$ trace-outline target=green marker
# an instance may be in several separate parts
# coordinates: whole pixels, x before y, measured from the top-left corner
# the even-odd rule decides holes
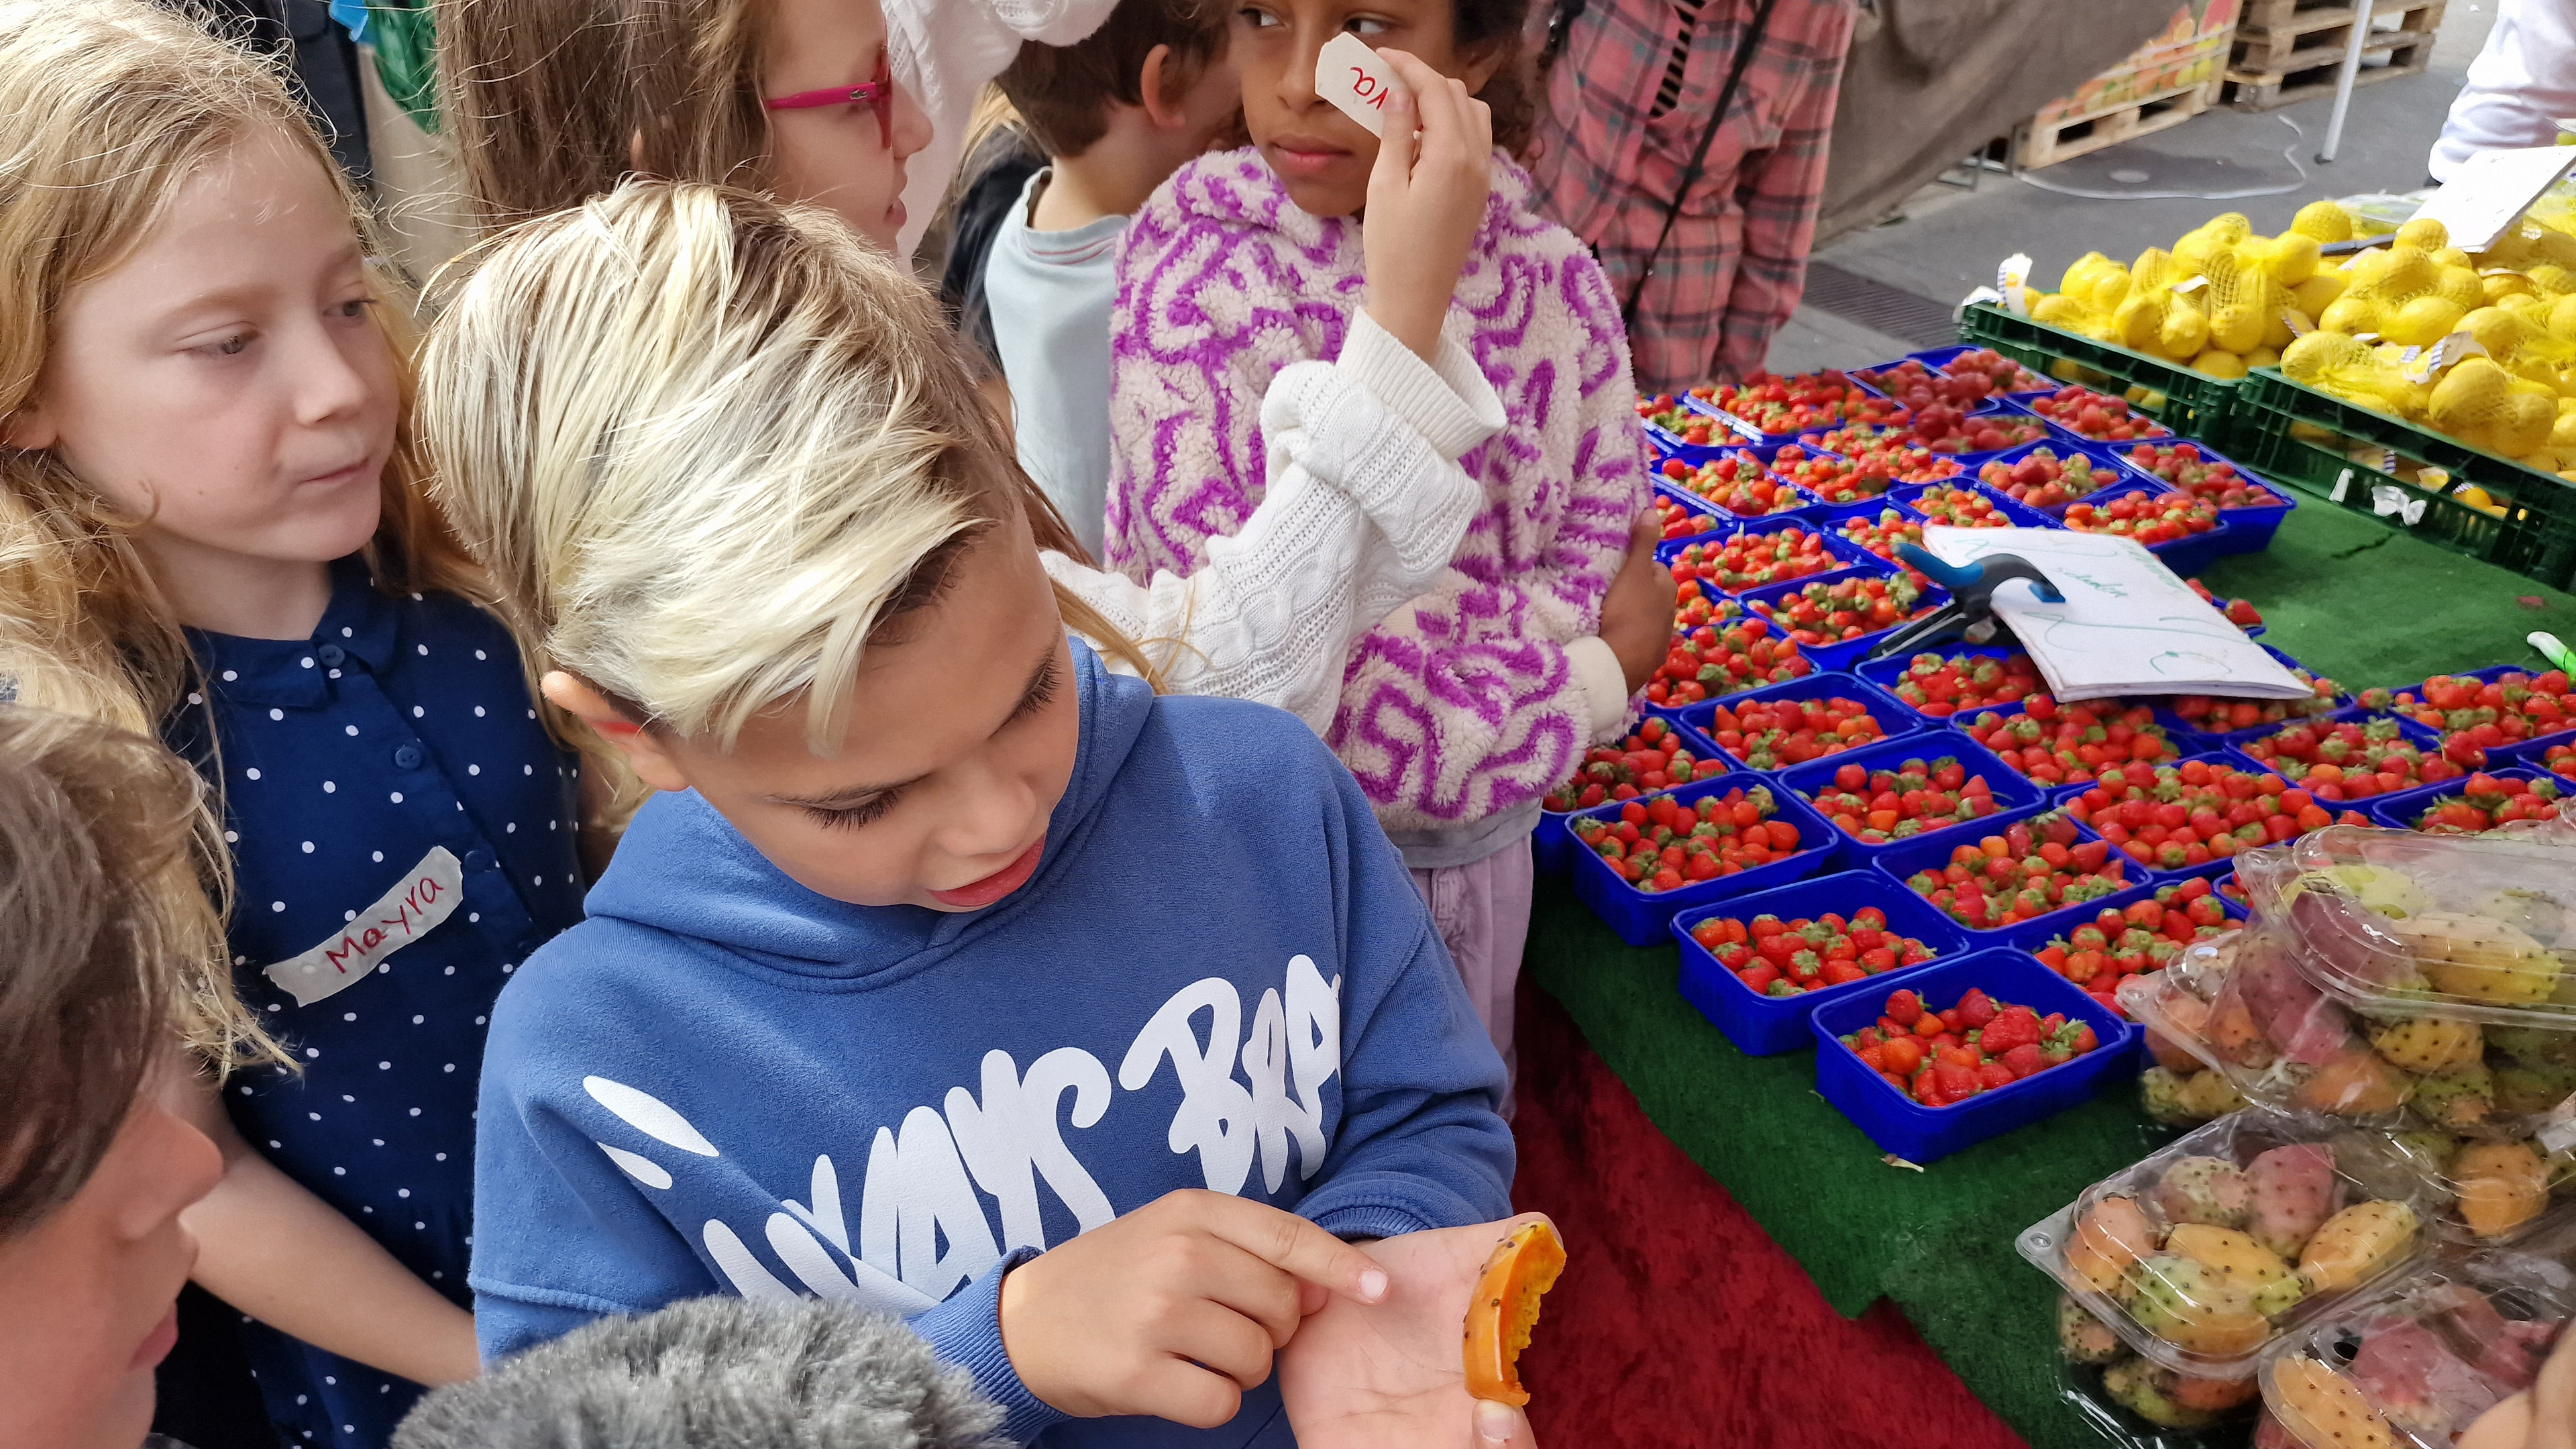
[[[2527,636],[2527,642],[2560,670],[2576,675],[2576,652],[2571,652],[2568,647],[2553,634],[2545,631],[2535,631]]]

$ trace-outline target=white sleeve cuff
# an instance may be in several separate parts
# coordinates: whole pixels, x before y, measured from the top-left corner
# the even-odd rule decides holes
[[[1582,637],[1565,647],[1569,663],[1588,703],[1591,740],[1597,742],[1611,737],[1627,717],[1629,700],[1624,671],[1612,648],[1596,635]]]
[[[1506,420],[1499,397],[1467,351],[1443,333],[1436,366],[1422,360],[1361,309],[1355,312],[1338,364],[1385,407],[1423,436],[1443,457],[1454,460],[1504,428]]]

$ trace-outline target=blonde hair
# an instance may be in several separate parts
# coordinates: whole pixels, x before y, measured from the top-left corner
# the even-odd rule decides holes
[[[273,135],[302,150],[331,180],[363,234],[362,209],[275,71],[259,58],[144,0],[0,0],[0,423],[16,419],[36,402],[61,307],[76,289],[114,270],[144,241],[185,182],[249,135]],[[182,632],[148,574],[131,535],[141,520],[120,515],[51,452],[0,445],[0,674],[14,678],[16,697],[151,736],[188,691],[196,669]],[[406,428],[383,475],[384,516],[369,553],[380,587],[468,591],[472,566],[433,512],[419,483]],[[219,930],[212,959],[195,964],[192,1035],[219,1060],[274,1052],[233,1000]],[[217,912],[228,893],[229,859],[212,809],[199,809],[192,879],[170,882],[169,909]],[[384,295],[376,309],[398,361],[409,343],[400,299]]]
[[[996,421],[975,392],[933,298],[895,262],[858,239],[831,213],[709,185],[637,181],[498,238],[448,304],[425,352],[420,421],[444,503],[488,573],[533,669],[563,669],[612,696],[642,723],[728,747],[750,717],[802,695],[810,747],[834,749],[865,644],[891,622],[934,597],[963,542],[1006,513],[1025,485]],[[1133,645],[1059,589],[1068,623],[1151,677]]]

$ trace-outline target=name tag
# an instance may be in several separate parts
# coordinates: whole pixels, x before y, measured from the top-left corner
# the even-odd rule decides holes
[[[1319,49],[1316,82],[1318,93],[1373,134],[1384,136],[1384,111],[1389,94],[1405,88],[1389,66],[1368,44],[1345,31]]]
[[[325,1000],[375,970],[387,958],[448,919],[462,898],[461,862],[442,845],[431,849],[409,873],[332,937],[301,954],[263,968],[263,976],[293,996],[299,1008]]]

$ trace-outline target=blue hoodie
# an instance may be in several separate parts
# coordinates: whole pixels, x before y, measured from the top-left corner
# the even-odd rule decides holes
[[[1033,880],[989,909],[965,914],[845,905],[790,881],[695,794],[659,796],[639,814],[587,904],[589,918],[530,956],[499,997],[483,1064],[471,1285],[484,1354],[497,1360],[593,1319],[722,1291],[775,1299],[814,1293],[900,1314],[1007,1410],[1006,1433],[1049,1445],[1291,1445],[1274,1381],[1249,1394],[1232,1424],[1205,1432],[1147,1419],[1069,1420],[1028,1394],[1000,1344],[999,1281],[1019,1261],[1179,1188],[1211,1188],[1287,1208],[1344,1237],[1378,1237],[1506,1216],[1514,1146],[1496,1111],[1504,1075],[1417,891],[1348,772],[1294,716],[1243,701],[1157,697],[1074,646],[1081,726],[1074,771]]]

